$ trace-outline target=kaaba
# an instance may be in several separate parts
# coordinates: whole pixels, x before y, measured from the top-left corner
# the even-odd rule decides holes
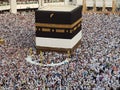
[[[81,40],[82,36],[81,24],[82,18],[82,6],[78,6],[70,5],[69,6],[65,5],[62,5],[58,6],[47,6],[40,9],[36,11],[35,12],[35,18],[36,36],[36,46],[37,50],[41,49],[52,50],[72,50],[78,43]]]

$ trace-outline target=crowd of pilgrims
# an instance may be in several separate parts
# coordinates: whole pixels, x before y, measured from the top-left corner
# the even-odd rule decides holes
[[[0,38],[5,40],[5,43],[0,45],[0,90],[120,90],[120,18],[118,15],[110,14],[111,15],[99,14],[93,13],[83,14],[82,28],[83,36],[81,40],[81,44],[74,51],[70,56],[66,53],[61,53],[50,51],[42,52],[42,54],[38,55],[36,54],[35,41],[35,26],[34,28],[35,19],[34,12],[26,12],[28,13],[23,12],[23,13],[14,14],[8,13],[0,14]],[[58,63],[65,60],[66,58],[70,58],[71,59],[69,63],[66,63],[62,65],[53,67],[43,67],[39,65],[34,65],[26,61],[25,59],[29,54],[30,56],[30,48],[32,48],[32,52],[31,55],[34,60],[38,60],[40,62],[44,64],[53,63]]]

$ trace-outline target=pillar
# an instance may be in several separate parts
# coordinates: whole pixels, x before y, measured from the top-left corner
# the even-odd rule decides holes
[[[120,0],[117,0],[116,2],[117,6],[117,10],[120,10]]]
[[[93,10],[95,13],[96,9],[96,0],[93,0]]]
[[[85,13],[87,10],[86,4],[86,0],[83,0],[83,4],[82,13]]]
[[[77,5],[77,0],[72,0],[72,4],[74,5]]]
[[[116,0],[112,0],[112,13],[114,13],[116,9]]]
[[[40,9],[42,5],[42,1],[40,0],[38,0],[38,9]]]
[[[16,0],[10,0],[10,12],[16,14],[17,12],[17,5]]]
[[[44,4],[44,0],[38,0],[38,9],[40,9]]]
[[[82,5],[83,0],[76,0],[76,5]]]
[[[66,0],[64,1],[65,5],[71,5],[73,0]]]
[[[44,0],[41,0],[41,6],[44,6]]]
[[[103,5],[102,12],[105,12],[106,9],[105,0],[103,0]]]

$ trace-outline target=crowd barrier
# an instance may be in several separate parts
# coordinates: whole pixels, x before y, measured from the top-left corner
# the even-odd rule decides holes
[[[63,65],[67,63],[69,63],[70,59],[71,58],[67,58],[63,61],[59,63],[55,63],[47,64],[38,63],[37,60],[35,60],[33,61],[31,56],[27,56],[27,58],[25,58],[26,61],[32,64],[37,65],[43,66],[46,67],[44,66],[51,67]]]

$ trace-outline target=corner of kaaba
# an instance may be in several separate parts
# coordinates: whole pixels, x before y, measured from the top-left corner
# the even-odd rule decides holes
[[[35,18],[36,36],[36,47],[38,51],[41,50],[48,50],[66,51],[70,50],[71,51],[77,46],[80,41],[82,37],[81,23],[82,19],[82,6],[76,6],[71,5],[67,6],[54,6],[50,7],[50,6],[42,8],[41,9],[36,11],[35,14]]]

